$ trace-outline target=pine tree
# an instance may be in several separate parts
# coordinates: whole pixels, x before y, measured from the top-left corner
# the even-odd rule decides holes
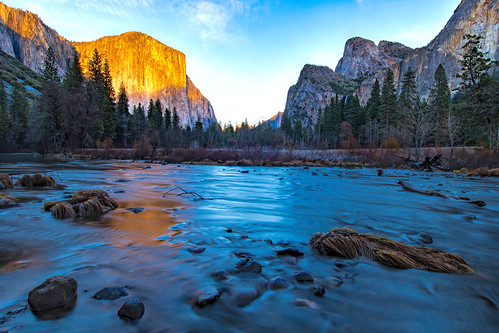
[[[423,126],[419,123],[414,123],[415,119],[414,114],[418,110],[415,110],[417,102],[419,101],[419,97],[416,88],[415,73],[410,67],[407,72],[403,75],[401,92],[399,98],[399,110],[401,125],[399,136],[404,144],[409,143],[409,134],[412,132],[411,128],[415,126]]]
[[[451,96],[447,76],[444,67],[440,63],[434,75],[435,83],[430,92],[430,98],[431,120],[433,124],[431,127],[432,131],[432,136],[435,143],[437,145],[441,143],[444,135],[451,141],[455,141],[455,138],[451,139],[448,135],[455,132],[454,129],[447,127],[455,123],[452,119],[454,116],[451,107]],[[453,143],[451,143],[452,147]]]
[[[96,83],[103,83],[102,66],[102,58],[97,49],[94,49],[94,50],[91,57],[89,61],[89,75],[91,80]]]
[[[55,56],[52,47],[49,47],[44,61],[44,68],[42,72],[43,80],[46,82],[54,83],[58,83],[60,82],[60,78],[58,74],[58,71],[55,59]]]
[[[379,145],[378,119],[380,113],[381,105],[381,92],[379,82],[377,78],[371,90],[371,96],[367,103],[366,107],[368,127],[368,139],[370,147]]]
[[[383,136],[386,141],[393,134],[397,121],[397,100],[396,91],[394,83],[394,76],[393,71],[389,70],[383,84],[381,91],[381,104],[380,111],[378,115],[378,121],[381,127]]]
[[[107,58],[104,58],[104,63],[102,67],[102,80],[106,94],[106,95],[113,104],[115,100],[115,92],[112,81],[112,77],[110,71],[109,64]]]
[[[162,106],[160,100],[158,99],[157,98],[154,104],[154,120],[155,126],[157,129],[161,134],[164,133],[163,120]]]
[[[133,118],[133,133],[134,141],[135,143],[145,138],[146,134],[146,130],[147,124],[144,109],[140,102],[138,106],[134,106],[132,120]]]
[[[75,52],[72,59],[69,63],[67,67],[66,72],[63,79],[63,87],[70,93],[74,94],[79,93],[83,93],[84,78],[81,65],[79,60],[79,56],[77,52]]]
[[[102,103],[101,108],[102,113],[101,117],[101,121],[103,132],[101,136],[102,139],[109,139],[114,140],[116,136],[116,127],[117,119],[115,111],[113,105],[109,99],[105,98]]]
[[[175,107],[174,107],[173,111],[172,120],[172,126],[175,131],[177,131],[180,127],[180,121],[179,116]]]
[[[5,89],[3,78],[0,75],[0,143],[3,148],[6,148],[7,138],[7,133],[9,125],[8,113],[7,106],[7,95]]]
[[[116,107],[117,123],[116,132],[117,144],[122,147],[128,147],[128,140],[130,136],[129,126],[129,120],[130,116],[129,109],[129,103],[125,87],[123,82],[121,82],[118,95],[118,101]]]
[[[172,116],[170,111],[167,106],[165,109],[164,116],[165,131],[167,132],[170,130],[172,123]]]
[[[28,102],[23,91],[25,89],[18,83],[13,85],[13,90],[11,96],[10,113],[10,117],[11,129],[14,142],[18,149],[22,147],[24,142],[25,137],[27,132],[28,118],[28,113],[29,107]]]

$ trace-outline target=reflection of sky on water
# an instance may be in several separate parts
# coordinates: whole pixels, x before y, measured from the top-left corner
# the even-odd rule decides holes
[[[28,291],[49,276],[63,274],[74,276],[79,282],[78,304],[69,316],[56,322],[39,322],[28,312],[17,315],[0,328],[56,331],[60,328],[86,330],[235,330],[244,331],[274,329],[292,331],[298,327],[318,331],[344,330],[365,331],[489,330],[499,325],[497,311],[499,292],[499,227],[497,223],[499,212],[498,179],[468,179],[452,174],[427,174],[397,170],[385,170],[385,177],[376,177],[376,170],[347,170],[336,168],[288,168],[152,165],[152,169],[144,169],[144,164],[88,162],[83,170],[80,163],[41,165],[21,163],[15,166],[23,169],[58,168],[59,181],[64,187],[40,189],[14,189],[11,195],[29,198],[20,207],[0,211],[0,247],[12,249],[13,262],[0,267],[0,285],[8,286],[0,296],[0,316],[24,301]],[[434,238],[430,246],[459,254],[478,271],[473,277],[387,268],[364,259],[346,261],[322,257],[310,252],[307,243],[311,234],[339,226],[353,227],[359,231],[386,236],[411,245],[421,245],[417,235],[424,230]],[[103,188],[120,203],[121,207],[97,219],[84,221],[80,219],[57,220],[41,209],[44,200],[62,200],[79,189]],[[116,312],[121,302],[98,302],[90,298],[98,289],[111,285],[127,285],[133,297],[140,297],[146,305],[146,315],[134,327],[117,319]],[[262,276],[234,276],[223,282],[215,282],[209,274],[215,271],[233,268],[239,259],[233,253],[238,251],[251,252],[263,266]],[[292,287],[282,291],[269,290],[247,307],[238,308],[234,303],[239,293],[259,287],[277,275],[292,281]],[[416,185],[438,190],[451,195],[464,195],[487,203],[486,207],[480,208],[461,201],[431,197],[403,191],[397,183],[398,179],[408,179]],[[220,301],[212,307],[201,310],[191,307],[190,300],[193,294],[206,288],[218,288],[224,291]],[[309,271],[326,290],[326,295],[318,299],[311,294],[309,286],[295,283],[292,275],[300,271]],[[275,256],[278,241],[286,241],[306,253],[299,261]],[[181,190],[162,196],[174,186],[197,192],[207,200],[197,200],[191,195],[177,196]],[[316,302],[318,310],[296,308],[291,304],[298,298]],[[192,246],[202,246],[207,248],[202,254],[191,254],[186,250]],[[144,211],[137,215],[125,209],[143,206]],[[265,239],[272,239],[274,246],[269,245]],[[123,178],[130,182],[115,182]],[[338,279],[344,283],[337,288]]]

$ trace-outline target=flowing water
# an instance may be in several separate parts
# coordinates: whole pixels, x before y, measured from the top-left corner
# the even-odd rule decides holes
[[[375,169],[228,167],[219,166],[153,165],[146,169],[146,163],[108,162],[30,163],[0,163],[0,173],[43,170],[55,176],[59,184],[51,188],[16,188],[7,192],[21,200],[21,205],[0,211],[0,331],[44,331],[197,332],[398,331],[457,331],[490,332],[499,330],[499,179],[470,178],[444,173],[429,174],[402,170],[385,170],[383,177],[377,177]],[[333,227],[350,227],[362,232],[385,236],[410,245],[423,245],[418,235],[423,232],[433,237],[432,247],[459,254],[477,271],[472,275],[456,275],[415,270],[401,270],[383,266],[364,258],[349,260],[325,257],[311,251],[308,246],[309,237],[316,232],[326,232]],[[56,275],[68,275],[79,281],[76,307],[64,317],[56,320],[42,320],[25,308],[28,292],[49,277]],[[58,220],[42,210],[44,201],[69,199],[71,194],[82,189],[104,189],[121,204],[119,208],[93,220],[74,218]],[[119,319],[116,312],[127,298],[110,301],[99,301],[92,298],[96,291],[109,286],[127,286],[131,297],[140,297],[146,308],[144,316],[134,323]],[[261,274],[234,274],[226,281],[215,281],[212,272],[234,269],[239,259],[236,252],[250,252],[263,267]],[[459,200],[439,198],[404,191],[396,182],[401,179],[448,194],[486,201],[486,207],[478,207]],[[308,271],[327,292],[321,297],[314,296],[311,284],[298,284],[293,276],[300,271]],[[201,293],[217,289],[223,293],[217,302],[204,308],[197,307],[193,299]],[[292,282],[287,289],[271,290],[268,282],[277,275]],[[277,256],[275,250],[293,246],[304,252],[304,257]],[[197,254],[187,251],[194,246],[206,247],[205,251]],[[176,186],[198,194],[184,194],[178,189],[162,196]],[[138,215],[126,209],[135,207],[146,208]]]

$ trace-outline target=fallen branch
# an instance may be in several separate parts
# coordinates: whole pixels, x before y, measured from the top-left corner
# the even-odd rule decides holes
[[[186,191],[186,190],[182,188],[177,186],[178,187],[174,187],[166,192],[162,197],[163,197],[167,196],[171,192],[175,190],[180,190],[183,192],[178,194],[177,195],[177,196],[188,195],[196,196],[201,200],[205,200],[202,196],[197,193],[193,191]]]
[[[417,188],[402,180],[398,180],[398,184],[402,186],[403,189],[408,191],[425,195],[431,196],[435,196],[440,197],[445,199],[452,198],[452,199],[465,201],[468,203],[481,207],[485,206],[486,204],[485,202],[480,200],[476,200],[472,201],[471,199],[467,197],[457,196],[447,196],[437,191],[431,190],[426,190]]]

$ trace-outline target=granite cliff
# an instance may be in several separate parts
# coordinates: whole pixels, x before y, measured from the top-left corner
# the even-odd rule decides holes
[[[0,2],[0,50],[13,57],[36,72],[41,72],[48,47],[52,47],[56,56],[56,62],[61,75],[65,72],[67,59],[71,59],[75,51],[80,52],[82,65],[85,73],[88,69],[88,61],[95,47],[109,61],[110,69],[115,89],[123,82],[129,95],[130,104],[136,106],[139,102],[147,106],[149,99],[160,99],[164,108],[168,107],[172,112],[175,107],[179,115],[181,125],[193,127],[195,122],[200,120],[205,127],[217,122],[212,105],[195,86],[186,74],[186,66],[184,54],[144,34],[136,32],[128,32],[118,36],[104,37],[93,42],[71,43],[61,36],[54,30],[45,25],[37,15],[23,10],[11,8]]]
[[[147,106],[150,99],[159,99],[164,107],[168,107],[171,111],[175,108],[179,114],[182,126],[192,126],[199,119],[205,126],[217,122],[211,104],[194,85],[186,73],[185,55],[181,52],[166,45],[145,34],[137,32],[128,32],[117,36],[107,36],[91,42],[72,43],[79,53],[84,72],[88,70],[89,60],[95,48],[109,63],[114,87],[119,87],[121,82],[124,83],[131,105],[138,105],[139,102]]]
[[[59,35],[56,31],[45,25],[41,19],[36,14],[26,11],[9,7],[0,2],[0,50],[13,57],[36,72],[40,72],[43,68],[44,59],[48,48],[52,47],[56,55],[56,60],[61,76],[66,68],[66,59],[70,58],[74,52],[74,48],[71,43]]]
[[[398,43],[382,41],[377,45],[373,42],[359,37],[349,39],[346,43],[343,56],[339,62],[334,72],[327,67],[319,66],[305,65],[296,84],[289,89],[285,112],[293,118],[297,115],[301,118],[316,120],[318,111],[336,94],[343,95],[346,91],[335,89],[350,81],[349,85],[354,85],[355,94],[359,96],[361,103],[365,104],[370,97],[370,92],[376,78],[382,83],[389,68],[393,71],[398,93],[401,88],[400,82],[404,74],[411,68],[415,71],[418,91],[422,97],[427,98],[434,83],[434,74],[439,64],[443,64],[448,77],[451,90],[457,88],[460,80],[456,77],[460,69],[459,64],[459,54],[464,44],[463,35],[468,34],[478,34],[484,37],[482,44],[486,55],[497,63],[499,59],[499,9],[498,0],[462,0],[449,21],[442,30],[427,46],[415,49],[410,48]]]

